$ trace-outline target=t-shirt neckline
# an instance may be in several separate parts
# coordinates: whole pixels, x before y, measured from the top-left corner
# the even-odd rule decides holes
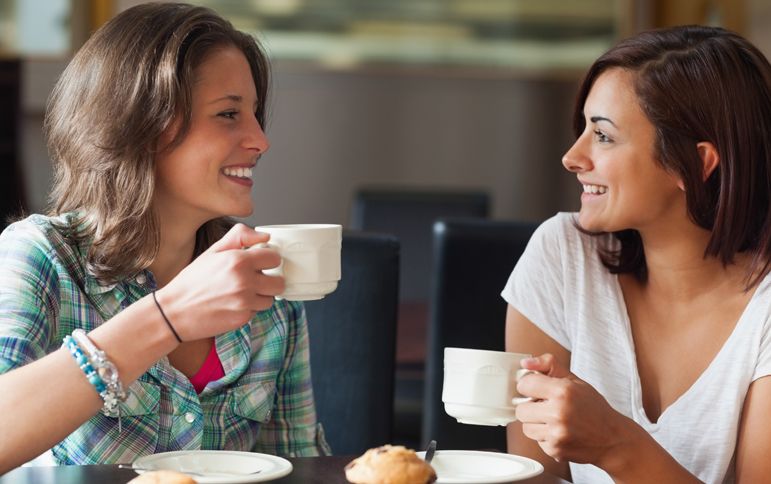
[[[630,386],[632,407],[638,421],[644,424],[649,432],[654,432],[660,427],[661,423],[672,410],[671,409],[682,404],[701,386],[716,365],[730,349],[741,327],[750,319],[748,315],[752,313],[754,306],[758,305],[759,295],[771,281],[771,273],[759,283],[750,299],[740,315],[733,329],[719,350],[707,366],[691,385],[671,403],[661,411],[655,423],[651,421],[644,407],[642,400],[642,387],[636,357],[636,349],[631,330],[631,321],[618,274],[613,274],[616,300],[620,307],[620,312],[623,316],[624,331],[630,350],[627,354],[629,355],[630,374],[633,378]]]

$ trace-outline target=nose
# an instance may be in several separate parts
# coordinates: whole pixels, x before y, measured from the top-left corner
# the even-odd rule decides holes
[[[250,116],[250,121],[246,127],[243,144],[246,149],[253,150],[261,154],[262,154],[268,151],[270,147],[270,143],[259,122],[254,116]]]
[[[567,170],[573,173],[582,173],[591,170],[592,165],[591,160],[584,152],[583,147],[583,136],[578,138],[568,151],[562,156],[562,164]]]

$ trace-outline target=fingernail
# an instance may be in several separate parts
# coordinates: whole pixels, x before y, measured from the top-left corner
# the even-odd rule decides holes
[[[526,357],[528,358],[524,358],[520,361],[520,365],[525,364],[534,364],[538,362],[538,361],[536,357]]]

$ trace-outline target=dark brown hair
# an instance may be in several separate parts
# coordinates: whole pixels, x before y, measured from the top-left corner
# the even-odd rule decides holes
[[[191,95],[195,70],[210,52],[225,46],[234,46],[244,54],[250,66],[259,102],[255,117],[265,127],[269,77],[269,67],[266,55],[252,37],[240,32],[210,9],[177,3],[148,3],[131,8],[119,14],[94,33],[72,60],[58,81],[49,99],[44,126],[50,155],[54,163],[54,182],[51,194],[50,215],[75,212],[79,228],[73,235],[77,240],[92,240],[87,257],[90,268],[99,280],[113,282],[147,268],[158,253],[160,234],[152,204],[155,181],[155,162],[160,134],[178,117],[181,123],[171,146],[178,144],[188,132],[191,118]],[[196,256],[224,234],[231,222],[227,219],[216,219],[206,223],[197,231]]]
[[[759,50],[739,35],[721,28],[698,26],[684,26],[645,32],[621,42],[603,55],[590,67],[579,90],[573,120],[575,134],[579,137],[585,127],[583,108],[593,83],[602,73],[611,68],[621,68],[634,73],[635,91],[643,111],[654,126],[656,133],[655,156],[665,169],[678,175],[684,183],[688,214],[697,225],[712,232],[704,255],[719,258],[724,265],[733,263],[736,253],[746,252],[753,257],[747,278],[748,288],[769,273],[771,258],[771,217],[769,211],[771,188],[771,65]],[[632,229],[613,233],[622,246],[619,251],[602,253],[604,263],[612,273],[632,273],[640,280],[647,280],[647,268],[641,239],[638,232]],[[721,159],[717,168],[704,182],[702,164],[696,144],[704,141],[712,142]]]

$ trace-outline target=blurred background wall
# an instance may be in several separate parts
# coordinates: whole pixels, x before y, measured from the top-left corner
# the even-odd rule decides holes
[[[577,209],[578,184],[560,167],[561,154],[571,145],[570,116],[577,81],[590,62],[619,38],[649,26],[700,22],[726,25],[745,34],[767,53],[771,52],[771,32],[764,28],[771,20],[771,0],[682,0],[678,2],[634,0],[586,0],[573,2],[510,0],[356,0],[253,0],[249,2],[214,0],[203,3],[229,17],[241,29],[254,32],[265,44],[274,62],[274,84],[268,133],[273,145],[256,172],[255,210],[250,223],[321,222],[347,223],[353,196],[361,186],[382,185],[397,187],[485,190],[491,195],[493,218],[539,220],[559,210]],[[50,182],[50,166],[41,131],[45,100],[61,70],[92,29],[136,1],[35,0],[0,0],[0,42],[5,58],[20,58],[20,97],[16,156],[24,207],[29,211],[43,211]]]

